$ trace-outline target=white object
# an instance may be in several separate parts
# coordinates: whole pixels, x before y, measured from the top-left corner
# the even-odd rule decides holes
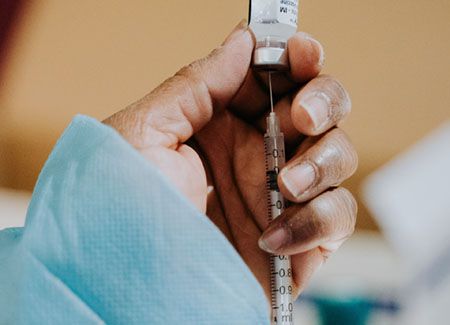
[[[404,310],[402,318],[397,324],[448,324],[448,307],[450,303],[450,144],[450,121],[447,122],[406,151],[371,175],[366,181],[363,188],[363,198],[389,240],[407,265],[412,278],[408,285],[403,289]]]
[[[365,202],[379,223],[384,233],[398,251],[414,269],[422,269],[434,261],[450,244],[450,120],[412,147],[372,174],[365,182],[363,189],[363,195]]]
[[[27,210],[31,197],[31,193],[27,192],[8,189],[0,189],[0,230],[5,228],[16,227],[22,227],[24,224]]]

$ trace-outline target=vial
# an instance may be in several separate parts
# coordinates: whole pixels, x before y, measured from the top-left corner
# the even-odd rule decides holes
[[[271,71],[287,70],[289,66],[287,54],[287,40],[296,33],[297,29],[298,13],[298,0],[250,0],[249,21],[249,25],[255,36],[256,40],[256,44],[253,56],[253,68],[258,70]]]

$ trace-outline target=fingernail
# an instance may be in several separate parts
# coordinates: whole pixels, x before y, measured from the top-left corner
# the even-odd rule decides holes
[[[321,43],[312,37],[310,34],[305,33],[303,34],[305,38],[306,39],[310,41],[319,49],[320,55],[317,64],[319,67],[323,67],[325,58],[325,54],[324,49]]]
[[[290,239],[290,234],[286,228],[282,227],[279,227],[274,230],[270,230],[262,235],[259,239],[258,244],[261,249],[267,252],[272,253],[276,251],[285,245]]]
[[[230,40],[234,38],[235,34],[240,30],[244,30],[248,28],[248,24],[246,19],[242,19],[238,24],[227,37],[222,44],[223,45],[224,45],[230,41]]]
[[[298,197],[299,196],[311,187],[314,182],[316,177],[316,173],[314,169],[311,164],[307,163],[303,163],[287,169],[285,169],[281,172],[280,176],[285,186],[294,197]]]
[[[325,93],[321,92],[314,92],[301,98],[299,103],[308,113],[313,123],[314,130],[319,130],[328,123],[330,117],[331,107],[331,101],[329,97]]]

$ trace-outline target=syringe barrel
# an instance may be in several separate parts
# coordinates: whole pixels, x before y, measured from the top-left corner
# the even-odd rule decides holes
[[[284,137],[280,130],[280,122],[277,116],[272,112],[267,119],[267,131],[264,138],[266,159],[266,177],[268,201],[268,216],[269,222],[278,217],[283,211],[285,207],[285,200],[280,192],[277,181],[279,172],[285,166],[285,154]],[[292,317],[293,308],[292,297],[293,288],[292,285],[292,272],[290,256],[281,256],[271,255],[270,260],[270,276],[271,286],[272,324],[276,324],[289,325],[293,324]]]
[[[272,294],[271,298],[272,312],[272,325],[293,325],[293,307],[292,294],[293,290],[292,283],[292,275],[291,260],[289,256],[283,256],[271,255],[270,259],[271,273],[271,278]]]
[[[278,187],[278,175],[285,164],[285,155],[284,136],[280,131],[279,120],[272,112],[267,119],[267,131],[264,138],[266,160],[266,178],[268,198],[268,211],[269,223],[283,212],[285,205],[285,201]]]

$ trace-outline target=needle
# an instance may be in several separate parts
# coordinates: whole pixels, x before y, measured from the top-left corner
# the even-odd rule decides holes
[[[271,73],[269,70],[268,74],[269,78],[269,84],[270,100],[271,108],[271,112],[274,112],[273,97],[272,86]]]

